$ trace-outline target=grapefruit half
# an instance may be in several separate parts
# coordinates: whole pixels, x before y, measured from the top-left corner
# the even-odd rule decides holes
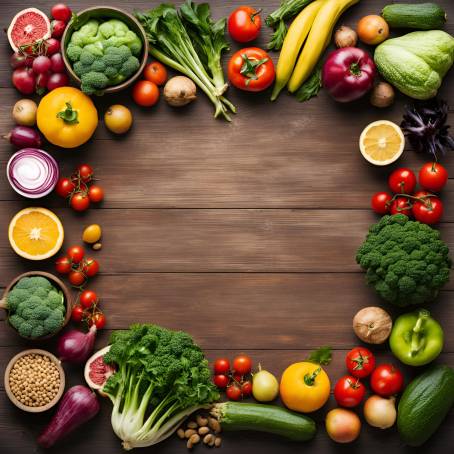
[[[84,377],[86,381],[90,388],[97,391],[102,395],[104,395],[102,389],[109,377],[115,373],[116,369],[112,366],[108,364],[104,363],[103,358],[105,354],[109,351],[111,345],[109,345],[93,354],[88,360],[85,365],[84,372]]]

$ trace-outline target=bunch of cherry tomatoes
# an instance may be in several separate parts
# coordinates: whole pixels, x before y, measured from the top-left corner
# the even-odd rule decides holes
[[[373,392],[383,397],[389,397],[397,394],[402,391],[404,384],[404,378],[402,372],[393,365],[388,363],[376,366],[376,362],[375,357],[371,351],[363,347],[355,347],[346,356],[346,365],[349,375],[342,376],[336,383],[334,389],[334,396],[339,406],[351,408],[358,406],[364,399],[366,392],[366,386],[359,380],[370,376],[370,387]]]
[[[371,201],[372,210],[381,215],[388,214],[404,214],[421,222],[427,224],[435,224],[439,222],[443,214],[443,203],[436,194],[442,190],[446,184],[448,179],[448,172],[442,165],[436,162],[430,162],[423,165],[419,172],[418,178],[421,190],[415,192],[417,182],[417,178],[414,172],[407,168],[400,168],[392,172],[388,179],[388,185],[394,196],[388,192],[378,192],[373,195]]]
[[[71,208],[79,212],[86,211],[89,207],[91,203],[98,203],[102,201],[104,197],[104,190],[98,185],[92,183],[95,181],[93,168],[87,164],[81,164],[69,178],[60,178],[56,185],[55,190],[58,195],[64,198],[68,198]]]
[[[84,248],[78,245],[70,247],[67,251],[67,255],[61,257],[56,260],[55,266],[58,273],[64,275],[68,275],[68,280],[73,286],[81,289],[86,283],[88,279],[98,274],[99,270],[99,263],[97,260],[90,257],[86,257]]]
[[[251,374],[252,366],[252,359],[246,355],[240,355],[234,358],[231,370],[230,361],[226,358],[219,358],[214,361],[214,372],[213,383],[220,389],[225,389],[226,396],[230,400],[236,401],[251,396],[252,392],[252,378]]]
[[[13,53],[10,59],[10,65],[14,70],[12,74],[12,83],[18,91],[24,94],[31,94],[35,92],[41,95],[47,90],[51,91],[55,89],[69,84],[69,79],[66,73],[63,58],[61,52],[61,45],[60,40],[67,25],[72,16],[71,8],[63,4],[55,4],[51,10],[51,15],[53,19],[51,22],[51,37],[43,41],[40,41],[31,46]]]
[[[99,299],[96,293],[91,290],[83,290],[79,295],[78,302],[73,306],[71,316],[72,320],[79,323],[86,323],[90,326],[95,325],[97,329],[101,329],[105,326],[106,320],[104,313],[99,308]]]

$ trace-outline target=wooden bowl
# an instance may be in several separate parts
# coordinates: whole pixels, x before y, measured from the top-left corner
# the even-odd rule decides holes
[[[66,56],[66,49],[71,37],[72,33],[89,20],[93,18],[98,19],[117,19],[123,21],[130,29],[136,33],[141,40],[143,45],[142,50],[142,54],[140,60],[140,66],[136,73],[121,83],[117,85],[110,86],[103,90],[103,94],[114,93],[125,89],[133,83],[142,73],[147,62],[148,56],[148,41],[144,29],[134,16],[119,8],[108,6],[98,6],[87,8],[77,13],[77,27],[75,27],[75,22],[71,19],[62,36],[61,43],[62,48],[61,52],[66,69],[72,80],[80,86],[81,82],[80,78],[75,74],[72,68],[72,64]]]
[[[9,362],[6,368],[4,376],[4,385],[7,396],[14,405],[24,411],[32,413],[38,413],[46,411],[53,407],[61,398],[65,387],[65,374],[60,362],[54,355],[47,351],[39,349],[27,349],[14,356]],[[10,372],[15,363],[23,356],[28,354],[38,354],[49,357],[49,358],[56,366],[59,372],[60,378],[60,385],[56,395],[55,395],[54,399],[45,405],[40,407],[30,407],[25,405],[15,397],[10,388],[9,379]]]
[[[6,288],[3,297],[0,301],[0,308],[7,310],[7,298],[8,294],[20,279],[24,277],[39,276],[45,277],[55,285],[59,289],[63,292],[66,311],[63,323],[57,331],[51,334],[37,338],[32,338],[21,336],[15,328],[8,323],[9,326],[20,336],[26,339],[36,341],[50,339],[63,329],[67,324],[71,316],[72,304],[72,296],[70,291],[66,285],[57,277],[50,273],[39,271],[31,271],[22,274],[13,279]]]

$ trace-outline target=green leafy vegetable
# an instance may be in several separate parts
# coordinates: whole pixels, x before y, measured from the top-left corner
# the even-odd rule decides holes
[[[222,116],[229,121],[231,120],[228,111],[236,112],[236,108],[223,95],[227,87],[224,81],[220,59],[223,51],[229,47],[224,38],[225,18],[213,23],[210,17],[209,4],[201,4],[197,5],[188,0],[180,9],[180,15],[173,4],[162,4],[149,12],[135,14],[144,28],[151,46],[150,53],[160,61],[192,79],[204,92],[215,106],[215,117]]]
[[[203,353],[188,334],[169,330],[155,325],[145,324],[135,324],[128,329],[112,332],[110,350],[104,357],[105,363],[117,365],[117,372],[111,376],[103,388],[113,403],[111,420],[113,429],[117,436],[122,439],[124,448],[128,450],[138,447],[144,447],[156,444],[173,434],[188,415],[218,399],[219,395],[211,379],[211,373]]]
[[[307,361],[322,365],[329,365],[332,359],[332,348],[329,346],[322,346],[316,350],[312,351],[307,359]]]
[[[268,26],[274,29],[271,39],[267,46],[268,49],[273,50],[281,50],[287,31],[286,21],[288,21],[294,17],[306,6],[314,0],[282,0],[280,6],[268,16],[265,21]]]
[[[296,93],[296,97],[299,102],[303,102],[307,101],[313,97],[317,96],[322,86],[322,79],[321,72],[322,74],[321,61],[319,63],[307,80],[303,83]]]

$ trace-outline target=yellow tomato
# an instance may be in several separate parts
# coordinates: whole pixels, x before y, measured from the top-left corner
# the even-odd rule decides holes
[[[51,91],[45,96],[44,96],[39,104],[37,112],[37,125],[48,141],[55,145],[65,148],[74,148],[79,146],[86,142],[93,135],[98,123],[98,118],[97,111],[91,99],[78,89],[71,87],[61,87]]]
[[[83,232],[82,238],[84,242],[91,244],[98,242],[100,240],[102,233],[101,227],[97,224],[93,224],[86,227]]]
[[[291,365],[285,370],[282,376],[280,386],[280,395],[282,400],[287,407],[292,410],[306,413],[315,411],[322,407],[328,400],[330,393],[330,381],[328,376],[324,370],[317,364],[309,362],[299,362]]]

